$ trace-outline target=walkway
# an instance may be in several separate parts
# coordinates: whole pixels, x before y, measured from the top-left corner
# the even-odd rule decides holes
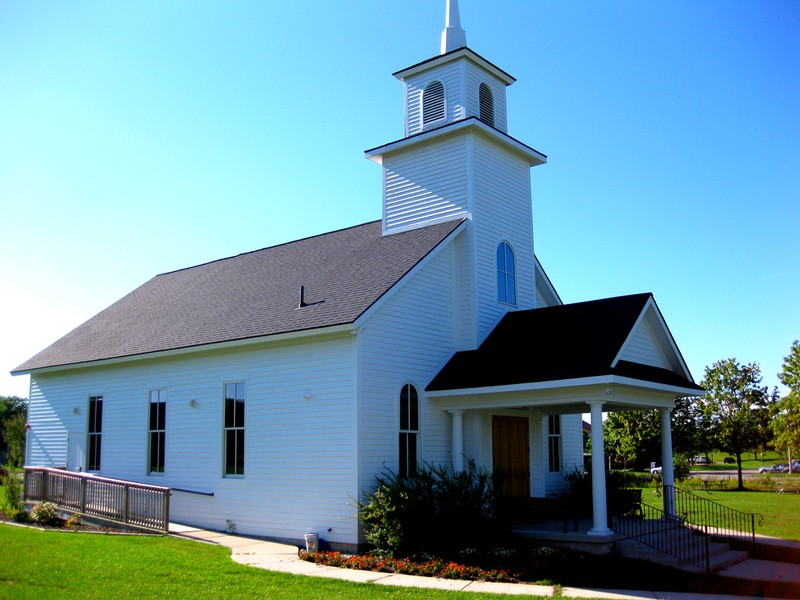
[[[233,561],[249,566],[300,575],[335,578],[349,581],[374,584],[472,592],[483,592],[513,595],[528,595],[554,597],[555,593],[553,586],[456,580],[398,574],[382,573],[316,565],[299,559],[297,546],[267,541],[261,539],[206,530],[178,524],[170,524],[170,535],[230,547]],[[712,599],[717,600],[748,600],[755,596],[715,595],[699,595],[694,593],[621,590],[588,589],[564,587],[560,591],[561,597],[573,598],[626,600],[631,599],[666,600]],[[791,583],[800,586],[800,565],[751,559],[735,565],[721,574],[748,581],[767,581],[782,585]]]

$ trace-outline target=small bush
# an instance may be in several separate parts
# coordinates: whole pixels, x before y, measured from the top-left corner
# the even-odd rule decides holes
[[[9,518],[16,521],[24,521],[27,515],[23,509],[22,497],[23,491],[23,481],[19,474],[10,469],[7,471],[3,481],[5,489],[5,493],[0,506],[0,510]]]
[[[61,522],[55,505],[51,502],[45,501],[35,504],[31,511],[30,517],[33,522],[44,526],[53,525]]]
[[[464,472],[455,472],[447,467],[423,466],[417,475],[404,478],[388,470],[376,478],[376,489],[365,494],[357,504],[359,522],[363,525],[364,538],[374,546],[376,554],[386,556],[417,556],[421,555],[454,556],[465,548],[482,549],[498,545],[504,531],[499,526],[493,510],[494,497],[491,473],[477,466],[474,461],[467,461]]]
[[[78,529],[81,524],[81,520],[80,522],[81,517],[80,513],[73,513],[67,520],[64,525],[68,529]]]

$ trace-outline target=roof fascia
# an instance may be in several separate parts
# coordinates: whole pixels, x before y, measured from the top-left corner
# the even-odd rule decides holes
[[[556,301],[556,305],[563,305],[563,301],[557,292],[549,277],[543,268],[537,256],[534,253],[534,264],[538,283],[538,277],[540,274],[543,278],[546,290],[551,294]]]
[[[670,350],[677,361],[682,372],[683,377],[689,381],[694,382],[690,372],[682,356],[661,312],[658,307],[652,294],[648,299],[646,303],[628,335],[625,341],[621,346],[611,365],[612,368],[616,367],[626,347],[630,341],[638,327],[642,325],[644,320],[647,316],[648,312],[652,311],[667,341]]]
[[[512,76],[465,46],[441,55],[436,56],[394,73],[393,76],[402,81],[409,77],[458,59],[463,57],[475,63],[501,80],[506,85],[510,85],[517,80]]]
[[[365,151],[365,157],[381,165],[383,155],[400,151],[423,142],[433,141],[443,137],[466,131],[481,133],[494,140],[503,146],[525,157],[531,166],[547,163],[547,156],[528,146],[508,135],[484,123],[474,116],[429,130]]]
[[[614,389],[606,386],[614,385],[637,389],[649,392],[668,394],[672,397],[679,396],[701,396],[703,392],[695,389],[647,381],[614,375],[604,375],[592,377],[499,386],[457,389],[425,392],[426,397],[443,399],[457,397],[469,397],[507,393],[534,392],[552,390],[565,390],[569,388],[607,387],[604,393],[612,394]],[[602,394],[593,394],[594,398],[599,398]]]
[[[354,328],[361,329],[369,318],[385,304],[403,285],[407,281],[422,269],[458,235],[466,228],[466,220],[465,220],[441,241],[424,257],[413,267],[395,283],[379,298],[360,315],[353,321]]]
[[[12,376],[25,375],[32,375],[87,368],[103,367],[126,363],[203,353],[207,352],[301,339],[319,336],[326,336],[344,333],[355,333],[354,325],[349,323],[338,325],[250,338],[194,346],[97,360],[15,371],[10,372]]]

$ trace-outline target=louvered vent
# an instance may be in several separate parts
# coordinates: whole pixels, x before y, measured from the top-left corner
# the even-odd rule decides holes
[[[480,120],[493,127],[495,122],[494,117],[494,104],[492,90],[486,83],[481,83],[479,87],[479,98]]]
[[[445,108],[444,85],[439,81],[433,81],[426,86],[423,92],[422,104],[423,120],[423,126],[445,118]]]

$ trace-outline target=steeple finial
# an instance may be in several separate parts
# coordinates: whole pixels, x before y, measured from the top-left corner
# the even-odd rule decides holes
[[[454,50],[466,46],[466,36],[465,31],[461,28],[458,4],[458,0],[447,0],[446,7],[446,25],[441,37],[441,55]]]

